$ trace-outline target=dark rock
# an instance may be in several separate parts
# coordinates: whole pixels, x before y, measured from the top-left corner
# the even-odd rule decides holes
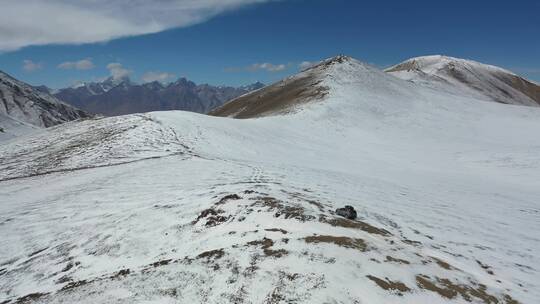
[[[353,207],[348,205],[347,204],[344,208],[340,208],[336,209],[336,214],[345,218],[353,220],[357,218],[357,213]]]
[[[221,205],[226,203],[227,201],[232,200],[239,200],[243,198],[236,194],[229,194],[231,195],[227,195],[220,199],[220,201],[215,204],[217,205]]]

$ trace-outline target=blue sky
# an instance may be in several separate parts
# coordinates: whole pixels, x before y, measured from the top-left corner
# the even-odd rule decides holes
[[[437,1],[390,1],[300,0],[267,1],[255,0],[229,0],[237,4],[214,10],[215,0],[200,0],[208,6],[186,15],[176,14],[171,17],[162,12],[155,12],[156,16],[167,19],[159,29],[136,28],[141,32],[156,32],[111,40],[107,41],[73,45],[80,42],[70,35],[61,36],[68,44],[49,45],[46,39],[37,43],[36,37],[18,44],[5,45],[0,57],[0,69],[11,74],[17,78],[35,85],[42,84],[55,88],[68,86],[78,81],[96,81],[113,73],[128,74],[135,81],[154,79],[173,80],[179,77],[185,77],[198,83],[241,85],[259,81],[270,83],[298,71],[300,64],[305,61],[316,61],[339,54],[345,54],[381,67],[392,65],[411,57],[433,54],[441,54],[475,60],[504,67],[535,81],[540,81],[540,1],[445,1],[443,5]],[[93,36],[91,25],[73,24],[75,36],[79,26],[89,40],[101,40],[100,36]],[[10,31],[0,22],[0,39],[20,41],[8,36]],[[192,21],[180,20],[198,14]],[[141,18],[142,9],[134,14]],[[13,12],[23,8],[13,7]],[[118,25],[120,32],[125,29]]]

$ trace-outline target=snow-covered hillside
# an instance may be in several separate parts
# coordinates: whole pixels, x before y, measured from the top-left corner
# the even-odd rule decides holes
[[[27,134],[34,131],[38,128],[29,124],[19,121],[3,114],[0,114],[0,141],[4,142],[4,141],[23,135]]]
[[[394,77],[351,58],[337,58],[313,68],[324,94],[311,101],[287,103],[288,114],[241,120],[174,111],[72,122],[11,141],[0,149],[0,303],[196,303],[538,303],[540,296],[540,137],[540,109],[486,102],[443,92]],[[335,209],[349,204],[359,212],[357,221],[336,216]]]
[[[433,56],[415,57],[385,70],[389,73],[402,79],[460,95],[465,94],[472,97],[484,100],[490,100],[502,103],[531,106],[540,106],[540,86],[502,68],[473,61],[445,56],[437,55]]]
[[[39,127],[48,127],[81,118],[88,117],[86,113],[62,102],[45,92],[15,79],[8,75],[0,71],[0,124],[8,125],[14,128],[18,125],[12,122],[7,122],[13,120]],[[21,130],[12,130],[13,133],[21,133]]]

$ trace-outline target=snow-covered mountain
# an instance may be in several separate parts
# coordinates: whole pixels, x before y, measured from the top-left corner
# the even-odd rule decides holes
[[[433,56],[415,57],[385,70],[389,73],[400,78],[461,95],[466,94],[476,98],[509,104],[532,106],[540,106],[540,86],[509,71],[495,66],[479,63],[474,61],[444,56],[437,55]]]
[[[62,102],[47,93],[37,89],[10,76],[0,71],[0,114],[11,117],[12,119],[27,123],[39,127],[48,127],[66,122],[72,120],[87,117],[86,113]]]
[[[538,236],[540,204],[540,109],[488,102],[405,81],[349,57],[336,57],[275,85],[251,94],[264,101],[254,104],[235,101],[215,114],[251,119],[237,119],[177,111],[147,113],[72,122],[12,141],[0,147],[0,302],[15,303],[374,303],[537,303],[540,298],[540,240]],[[346,205],[354,206],[359,216],[355,221],[338,216],[335,210]],[[280,88],[297,92],[282,101]]]
[[[327,69],[335,64],[342,64],[353,60],[349,57],[340,55],[323,61],[316,65],[297,74],[265,87],[239,97],[208,113],[211,115],[238,118],[250,118],[289,113],[297,107],[301,106],[302,103],[318,101],[325,97],[328,93],[329,88],[323,85],[324,78],[327,77]]]
[[[207,84],[198,85],[184,78],[168,84],[157,82],[138,84],[133,83],[127,78],[116,79],[111,77],[103,82],[93,83],[83,83],[74,87],[62,89],[55,93],[56,97],[91,113],[101,114],[110,116],[161,110],[182,110],[202,113],[206,113],[211,110],[234,98],[265,86],[258,82],[250,85],[237,88],[231,87],[212,86]]]

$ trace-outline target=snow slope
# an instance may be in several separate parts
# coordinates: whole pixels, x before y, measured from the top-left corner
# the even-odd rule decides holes
[[[29,124],[22,122],[5,115],[0,114],[0,141],[4,142],[4,141],[20,136],[27,134],[34,131],[38,128]]]
[[[403,79],[456,94],[461,95],[465,94],[475,98],[509,104],[536,106],[540,106],[540,86],[502,68],[473,61],[445,56],[435,55],[412,58],[387,69],[388,73]]]
[[[326,65],[318,75],[328,93],[314,102],[292,103],[290,114],[240,120],[173,111],[73,122],[14,140],[0,148],[0,302],[15,303],[538,303],[540,296],[540,152],[540,109],[468,99],[402,80],[349,58]],[[355,206],[360,218],[354,222],[335,216],[334,210],[345,205]]]

